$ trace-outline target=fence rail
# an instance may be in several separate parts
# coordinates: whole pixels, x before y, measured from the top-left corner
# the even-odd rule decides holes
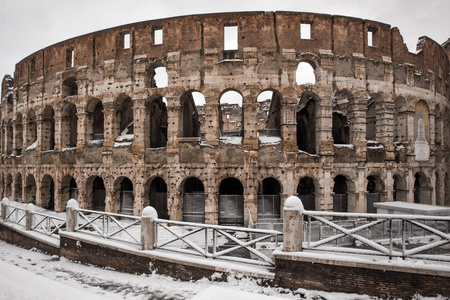
[[[36,212],[31,212],[33,219],[31,226],[31,230],[39,231],[49,236],[55,235],[59,237],[58,233],[62,230],[65,230],[66,226],[66,219],[42,213]]]
[[[408,215],[361,214],[347,213],[338,213],[307,211],[303,210],[302,214],[306,219],[303,223],[303,249],[333,252],[342,252],[356,254],[363,254],[387,256],[391,258],[395,257],[408,258],[427,259],[450,262],[450,217],[443,217]]]

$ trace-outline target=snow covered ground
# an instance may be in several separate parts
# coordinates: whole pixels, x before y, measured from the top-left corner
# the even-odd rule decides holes
[[[230,276],[228,282],[215,282],[205,279],[194,282],[183,282],[170,277],[156,274],[135,275],[117,272],[113,270],[100,268],[71,261],[61,257],[45,255],[37,251],[23,249],[0,241],[0,300],[27,299],[37,300],[44,299],[166,299],[190,299],[197,300],[212,299],[216,300],[227,299],[237,300],[242,299],[274,300],[282,298],[287,299],[325,299],[329,300],[346,299],[372,299],[371,297],[364,295],[318,292],[300,289],[294,292],[285,289],[259,286],[257,281],[237,276]]]

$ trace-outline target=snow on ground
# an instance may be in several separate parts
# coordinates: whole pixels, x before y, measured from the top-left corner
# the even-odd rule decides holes
[[[228,282],[213,282],[207,279],[197,281],[183,282],[164,275],[152,274],[134,275],[77,263],[61,257],[45,255],[37,251],[23,249],[0,241],[0,300],[29,299],[33,300],[48,299],[113,299],[154,299],[158,300],[205,299],[212,299],[206,295],[222,290],[229,297],[223,298],[215,297],[214,300],[227,299],[237,300],[242,299],[274,300],[282,298],[287,299],[318,299],[333,300],[348,299],[363,300],[372,298],[365,295],[320,292],[300,289],[294,292],[286,289],[259,286],[258,281],[236,275],[228,277]],[[271,296],[273,297],[262,297],[262,295]]]

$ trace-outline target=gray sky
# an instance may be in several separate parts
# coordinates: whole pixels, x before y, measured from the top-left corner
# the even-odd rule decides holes
[[[43,48],[63,40],[102,29],[135,22],[183,15],[207,13],[241,11],[299,11],[323,13],[356,17],[373,20],[389,24],[393,27],[398,27],[410,51],[415,51],[415,47],[418,37],[425,35],[441,44],[450,37],[450,0],[406,0],[388,1],[372,0],[368,1],[360,0],[312,0],[308,1],[300,0],[227,0],[221,1],[209,0],[162,0],[158,1],[128,0],[0,0],[0,77],[9,74],[13,75],[15,64],[25,57]]]

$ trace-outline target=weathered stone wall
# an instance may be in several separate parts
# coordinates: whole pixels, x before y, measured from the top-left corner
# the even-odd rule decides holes
[[[238,179],[243,186],[245,224],[250,210],[256,222],[259,189],[264,178],[273,177],[279,182],[282,202],[289,195],[296,194],[301,178],[310,177],[314,183],[315,210],[333,210],[334,178],[341,174],[346,180],[348,205],[346,211],[367,212],[367,177],[376,176],[381,184],[380,202],[397,200],[450,206],[448,155],[450,142],[449,117],[449,62],[445,49],[427,37],[420,38],[417,54],[409,53],[397,28],[377,22],[348,17],[294,12],[243,12],[179,17],[135,23],[92,33],[64,41],[36,52],[17,64],[13,81],[7,76],[2,83],[1,124],[1,196],[35,200],[37,204],[62,211],[71,194],[71,178],[75,180],[78,200],[84,208],[93,208],[93,180],[99,176],[104,182],[105,209],[114,212],[121,210],[125,177],[132,181],[133,213],[138,215],[149,202],[151,184],[156,177],[162,178],[167,186],[166,192],[168,213],[171,219],[183,219],[183,199],[188,188],[183,185],[189,177],[196,177],[202,182],[205,199],[205,223],[217,223],[219,212],[219,186],[228,176]],[[240,139],[231,143],[221,138],[221,95],[230,89],[242,95],[242,132]],[[267,90],[281,94],[278,135],[279,140],[268,142],[259,136],[261,114],[257,96]],[[314,113],[309,111],[306,131],[314,131],[313,154],[299,151],[300,132],[299,111],[313,100]],[[415,150],[418,115],[427,116],[425,129],[429,152],[429,160],[417,160]],[[296,71],[300,61],[312,65],[316,80],[314,85],[296,84]],[[97,140],[93,137],[93,111],[99,100],[103,106],[104,136]],[[224,50],[224,26],[235,25],[238,29],[238,50]],[[154,98],[165,97],[167,121],[154,125]],[[203,93],[205,104],[186,115],[187,94],[194,91]],[[167,140],[165,147],[150,148],[151,126],[159,126]],[[348,135],[348,145],[336,145],[334,135],[337,131],[334,117],[344,115],[342,133]],[[153,71],[163,66],[167,73],[167,87],[154,87]],[[311,24],[311,39],[302,39],[299,29],[302,23]],[[123,128],[134,130],[130,140],[118,140]],[[155,44],[153,31],[163,29],[163,44]],[[76,148],[67,142],[74,129],[76,123]],[[130,103],[132,116],[125,112],[124,103]],[[368,31],[372,32],[372,46],[368,45]],[[130,47],[124,47],[124,39],[129,35]],[[375,143],[367,144],[367,137],[375,138]],[[75,105],[75,113],[69,114],[71,104]],[[122,123],[131,116],[132,125]],[[372,100],[374,104],[369,114],[368,105]],[[421,104],[420,115],[416,109],[419,100]],[[191,128],[199,121],[199,129]]]

